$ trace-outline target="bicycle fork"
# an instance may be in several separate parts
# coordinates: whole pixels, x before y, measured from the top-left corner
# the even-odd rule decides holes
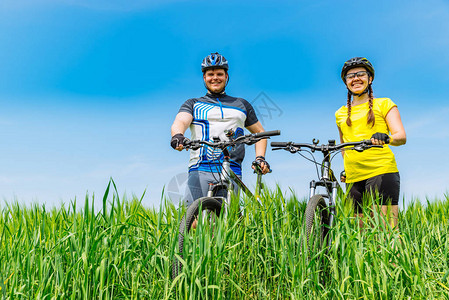
[[[331,189],[331,193],[330,193],[323,195],[324,198],[328,198],[329,204],[328,202],[329,216],[328,224],[324,224],[330,229],[332,228],[336,211],[335,205],[336,201],[338,185],[338,183],[334,181],[331,182],[319,181],[312,180],[310,183],[310,190],[309,201],[316,193],[316,188],[317,186],[321,186],[325,187],[328,192],[330,187]],[[332,240],[331,236],[328,234],[326,237],[326,244],[329,248],[331,246]]]

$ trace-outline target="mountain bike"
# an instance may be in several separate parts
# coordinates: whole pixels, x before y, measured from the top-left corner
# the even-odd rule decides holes
[[[207,141],[195,140],[186,142],[184,146],[187,149],[197,150],[201,147],[208,147],[219,150],[223,155],[223,161],[221,165],[221,171],[217,176],[217,182],[209,184],[207,195],[196,200],[188,207],[185,214],[180,221],[178,241],[179,258],[183,258],[184,243],[186,236],[192,229],[192,225],[213,227],[215,223],[216,218],[226,213],[226,207],[230,205],[231,199],[235,193],[234,188],[234,183],[249,197],[254,197],[260,194],[261,187],[262,171],[258,161],[254,161],[253,164],[257,177],[255,195],[253,195],[240,178],[232,171],[230,163],[230,148],[240,144],[252,145],[263,139],[267,139],[271,136],[281,135],[279,130],[244,135],[234,138],[234,130],[228,130],[224,132],[229,140],[225,141],[221,141],[218,137],[213,138],[212,141]],[[182,270],[182,262],[175,257],[172,267],[172,276],[173,280]]]
[[[309,199],[306,207],[305,216],[305,226],[308,250],[310,254],[313,249],[323,249],[323,247],[329,248],[332,242],[331,235],[328,234],[333,225],[336,214],[336,207],[335,205],[337,196],[342,190],[331,168],[331,162],[334,157],[343,150],[348,151],[353,150],[361,152],[371,148],[382,148],[382,145],[372,145],[371,140],[364,140],[357,142],[349,142],[336,145],[335,140],[329,140],[327,144],[318,145],[320,141],[313,139],[312,144],[305,143],[283,142],[271,142],[272,150],[286,150],[293,154],[297,153],[315,164],[319,181],[312,180],[310,184]],[[314,156],[315,151],[321,152],[324,157],[320,164],[317,162]],[[325,192],[321,194],[316,193],[317,187],[323,187]],[[309,152],[312,158],[308,158],[299,152],[304,151]]]

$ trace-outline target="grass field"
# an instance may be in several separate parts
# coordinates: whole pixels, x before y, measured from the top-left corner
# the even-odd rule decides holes
[[[293,198],[285,200],[279,190],[265,192],[260,203],[246,199],[241,202],[245,210],[241,219],[231,210],[226,222],[220,220],[213,235],[199,228],[187,242],[184,271],[173,281],[170,276],[173,258],[177,251],[178,224],[184,211],[165,201],[158,210],[143,208],[140,198],[120,199],[110,184],[103,198],[103,208],[95,213],[92,199],[86,197],[84,208],[78,211],[76,203],[49,210],[39,204],[28,207],[6,203],[2,205],[0,219],[0,295],[5,299],[318,299],[449,299],[449,199],[447,194],[425,205],[415,202],[399,213],[399,231],[384,229],[382,220],[374,212],[374,217],[366,221],[372,224],[361,231],[350,210],[339,202],[335,229],[331,232],[334,242],[328,255],[318,251],[311,257],[307,256],[304,240],[303,218],[305,203]]]

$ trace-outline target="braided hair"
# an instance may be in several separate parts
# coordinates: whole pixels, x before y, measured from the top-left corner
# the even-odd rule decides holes
[[[367,124],[372,124],[371,126],[373,127],[375,123],[375,116],[373,110],[373,92],[371,84],[370,83],[368,87],[369,105],[369,110],[367,114]],[[348,112],[347,113],[348,115],[346,120],[346,124],[350,127],[352,124],[350,117],[351,117],[351,105],[352,93],[351,93],[348,88],[347,101],[347,108]]]
[[[371,84],[370,84],[368,88],[369,102],[369,111],[367,115],[367,124],[372,124],[371,126],[373,127],[375,123],[375,116],[373,110],[373,92]]]
[[[347,100],[347,104],[348,116],[346,120],[346,124],[350,127],[352,124],[350,117],[351,115],[351,99],[352,94],[349,90],[348,88]]]

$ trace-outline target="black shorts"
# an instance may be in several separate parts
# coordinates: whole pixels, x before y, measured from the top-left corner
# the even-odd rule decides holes
[[[357,213],[362,213],[362,203],[364,194],[367,194],[371,192],[378,192],[380,197],[380,205],[398,205],[400,186],[400,177],[398,172],[394,173],[389,173],[383,174],[369,178],[368,179],[353,183],[348,195],[353,199],[354,204],[354,208]],[[346,184],[347,188],[351,184]]]

